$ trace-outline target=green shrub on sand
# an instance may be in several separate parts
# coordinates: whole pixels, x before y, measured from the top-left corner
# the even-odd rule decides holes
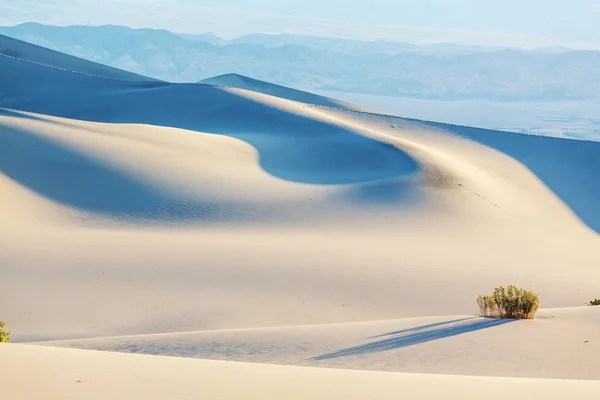
[[[539,295],[531,291],[518,288],[513,285],[511,285],[506,288],[502,287],[497,287],[494,291],[492,295],[480,295],[477,299],[478,306],[479,304],[481,316],[488,317],[524,319],[533,319],[539,307]]]
[[[9,343],[10,341],[11,331],[9,331],[5,330],[6,324],[6,322],[4,321],[0,321],[0,343]]]

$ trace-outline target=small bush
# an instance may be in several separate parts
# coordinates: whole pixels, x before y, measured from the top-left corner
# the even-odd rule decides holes
[[[9,343],[10,341],[11,331],[5,331],[6,323],[5,321],[0,321],[0,343]]]
[[[595,300],[591,300],[588,304],[588,306],[600,306],[600,299],[593,299]]]
[[[506,318],[525,319],[533,319],[539,307],[539,295],[528,290],[520,289],[513,285],[509,285],[507,288],[501,287],[496,288],[492,295],[480,295],[477,299],[478,306],[479,304],[481,316],[490,317]]]

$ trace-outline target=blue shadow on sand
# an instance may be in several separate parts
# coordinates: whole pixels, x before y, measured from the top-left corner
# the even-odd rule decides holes
[[[5,90],[10,93],[19,93],[13,97],[0,100],[0,107],[92,122],[142,124],[177,128],[232,137],[246,142],[258,149],[260,166],[268,173],[278,178],[299,183],[333,185],[360,183],[406,175],[418,171],[418,165],[412,157],[390,145],[359,135],[348,129],[304,116],[300,113],[283,111],[276,105],[270,105],[222,87],[202,84],[172,84],[161,82],[136,82],[105,80],[8,59],[0,59],[0,70],[14,71],[16,75]],[[305,106],[298,102],[298,109]]]
[[[600,143],[577,140],[568,140],[551,137],[530,135],[430,122],[418,121],[438,129],[443,129],[498,150],[517,160],[529,169],[551,190],[590,228],[600,234],[600,213],[597,208],[600,203],[600,180],[598,176],[598,163],[600,159]]]
[[[516,320],[473,317],[448,321],[386,333],[372,337],[369,339],[385,337],[387,338],[365,344],[343,349],[327,354],[311,358],[312,361],[316,361],[381,352],[391,350],[412,346],[427,342],[491,328],[506,324]]]
[[[59,142],[19,128],[0,126],[0,172],[33,191],[56,202],[77,209],[117,218],[148,222],[152,221],[179,222],[186,220],[219,221],[233,221],[249,219],[247,207],[239,204],[204,202],[200,200],[186,200],[184,196],[178,196],[162,191],[107,163],[63,145]],[[0,115],[13,116],[26,119],[39,120],[39,118],[0,109]]]
[[[8,108],[67,118],[109,123],[136,123],[178,128],[232,137],[246,142],[258,149],[260,166],[268,173],[278,178],[299,183],[328,185],[365,184],[347,192],[350,201],[397,204],[411,198],[411,185],[402,184],[401,178],[419,171],[416,161],[404,152],[346,129],[303,116],[299,113],[282,112],[277,106],[270,106],[222,87],[198,84],[173,84],[162,82],[132,82],[101,79],[40,66],[0,56],[0,70],[8,73],[9,79],[4,79],[2,90],[12,96],[0,96],[0,107]],[[597,209],[600,187],[596,166],[600,155],[600,143],[584,142],[518,134],[436,123],[423,122],[430,126],[447,130],[496,149],[519,161],[528,168],[562,199],[586,225],[600,234],[600,214]],[[298,109],[306,107],[298,102]]]

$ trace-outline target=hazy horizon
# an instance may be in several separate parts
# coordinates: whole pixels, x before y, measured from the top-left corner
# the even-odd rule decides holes
[[[384,40],[423,44],[442,42],[486,46],[503,46],[528,48],[561,46],[577,49],[600,49],[600,28],[596,22],[596,16],[600,14],[600,3],[592,0],[575,0],[568,3],[549,3],[538,0],[531,0],[525,3],[511,0],[498,4],[489,4],[474,0],[456,0],[451,2],[442,0],[373,0],[368,3],[350,3],[337,0],[320,1],[312,0],[291,4],[272,1],[253,2],[246,0],[199,1],[185,0],[110,0],[106,1],[86,0],[42,0],[34,2],[27,0],[0,0],[0,25],[14,25],[26,22],[36,22],[54,25],[95,25],[112,24],[138,28],[166,29],[177,33],[202,33],[210,31],[226,40],[252,33],[286,33],[374,40]]]

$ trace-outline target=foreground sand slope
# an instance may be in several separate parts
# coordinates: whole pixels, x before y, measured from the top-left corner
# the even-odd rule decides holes
[[[481,399],[498,400],[516,396],[533,400],[548,400],[570,398],[581,400],[596,400],[600,394],[600,381],[543,380],[511,378],[494,378],[409,374],[293,367],[135,355],[23,345],[2,344],[0,350],[3,362],[0,367],[3,395],[16,400],[41,398],[68,400],[91,399],[143,399],[147,400],[173,398],[184,400],[198,399],[209,400],[342,399],[394,399],[406,397],[428,400],[439,399]]]
[[[600,327],[600,306],[541,310],[534,321],[522,321],[487,319],[466,315],[334,324],[171,333],[71,340],[39,343],[43,345],[145,354],[320,367],[463,375],[576,379],[600,379],[600,364],[597,359],[600,352],[600,342],[597,338]]]

